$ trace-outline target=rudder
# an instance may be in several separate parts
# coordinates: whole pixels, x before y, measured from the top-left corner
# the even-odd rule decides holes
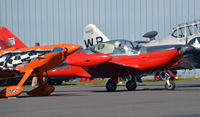
[[[0,39],[8,42],[12,44],[10,45],[13,45],[13,47],[18,48],[27,48],[27,46],[16,36],[8,29],[5,27],[0,27]]]

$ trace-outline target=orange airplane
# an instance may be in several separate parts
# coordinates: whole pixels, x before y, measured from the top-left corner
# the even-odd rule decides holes
[[[1,91],[0,92],[0,97],[7,97],[16,96],[20,95],[23,91],[23,90],[22,86],[31,74],[36,74],[38,78],[39,83],[38,87],[26,93],[29,95],[38,95],[42,96],[45,95],[49,95],[54,91],[54,87],[49,85],[46,85],[43,80],[43,73],[47,71],[58,67],[62,67],[63,63],[67,56],[71,54],[80,48],[80,46],[75,44],[60,44],[44,46],[32,47],[28,48],[24,46],[24,48],[16,49],[18,48],[14,47],[4,40],[0,40],[0,45],[5,45],[0,48],[0,76],[12,76],[16,75],[20,76],[21,75],[23,76],[19,83],[15,86],[11,86],[6,88]]]

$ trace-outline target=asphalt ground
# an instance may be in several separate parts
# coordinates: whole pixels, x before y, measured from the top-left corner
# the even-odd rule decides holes
[[[139,85],[136,91],[126,91],[126,88],[122,85],[118,87],[116,92],[106,92],[104,85],[88,86],[78,86],[74,85],[56,86],[56,90],[50,96],[46,96],[40,97],[30,96],[26,95],[26,91],[31,90],[31,87],[24,86],[24,91],[19,97],[15,98],[0,98],[0,117],[200,117],[200,80],[195,81],[176,81],[177,86],[175,91],[168,91],[164,89],[164,82],[146,82]]]

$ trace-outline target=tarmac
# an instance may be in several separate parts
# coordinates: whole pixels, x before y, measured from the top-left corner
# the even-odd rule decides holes
[[[173,91],[169,91],[164,89],[164,82],[146,82],[139,85],[136,91],[127,91],[124,85],[119,85],[116,92],[107,92],[104,85],[93,85],[81,86],[73,85],[55,86],[56,90],[49,96],[30,96],[26,95],[26,91],[31,90],[31,87],[24,86],[24,91],[19,97],[15,98],[0,98],[0,116],[3,117],[200,117],[200,79],[195,81],[176,81],[176,89]]]

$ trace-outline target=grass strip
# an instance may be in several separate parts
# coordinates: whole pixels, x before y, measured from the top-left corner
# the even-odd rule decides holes
[[[104,80],[100,80],[92,81],[85,81],[71,82],[64,82],[61,84],[66,85],[95,85],[106,84],[106,83],[108,79]],[[200,80],[200,77],[191,77],[187,78],[179,78],[174,81],[182,81],[187,80],[185,81],[190,80]],[[152,78],[146,78],[148,79],[143,79],[143,82],[158,82]]]

